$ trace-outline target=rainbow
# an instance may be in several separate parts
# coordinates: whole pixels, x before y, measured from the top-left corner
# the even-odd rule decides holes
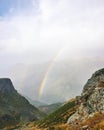
[[[39,89],[39,97],[41,97],[43,93],[45,84],[49,76],[49,74],[51,71],[54,65],[56,60],[57,60],[58,56],[59,58],[64,51],[65,49],[65,47],[60,50],[59,51],[55,57],[54,57],[52,61],[49,65],[47,70],[44,76],[40,86]]]

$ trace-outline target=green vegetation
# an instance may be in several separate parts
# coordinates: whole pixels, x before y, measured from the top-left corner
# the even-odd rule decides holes
[[[54,112],[49,115],[45,118],[37,123],[38,127],[42,128],[46,128],[50,126],[58,125],[59,124],[66,123],[68,118],[70,117],[68,116],[71,116],[74,112],[75,114],[75,112],[77,108],[76,103],[75,105],[75,100],[76,99],[72,100],[65,104]]]
[[[38,121],[36,120],[41,119],[47,114],[45,114],[37,109],[36,107],[30,104],[26,98],[20,95],[15,89],[12,84],[11,80],[9,79],[0,79],[0,129],[2,129],[6,127],[16,126],[16,125],[21,123],[22,124],[23,124],[29,121]]]
[[[47,114],[48,116],[50,114],[62,106],[63,103],[57,103],[48,105],[41,106],[40,105],[39,110]]]

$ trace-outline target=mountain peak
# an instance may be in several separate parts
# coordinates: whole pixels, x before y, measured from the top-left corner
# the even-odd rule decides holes
[[[99,69],[101,70],[96,71],[92,76],[87,82],[84,87],[83,92],[82,90],[81,96],[76,97],[76,102],[79,106],[79,107],[75,114],[74,114],[69,118],[68,123],[72,122],[76,120],[80,120],[82,121],[89,117],[94,115],[94,114],[98,112],[103,113],[104,111],[104,69]]]
[[[104,68],[101,69],[95,72],[92,76],[95,77],[102,75],[104,75]]]
[[[8,78],[0,78],[0,92],[5,93],[13,93],[17,92],[14,88],[14,87],[11,80]]]
[[[10,126],[15,125],[21,122],[27,122],[32,120],[36,120],[41,118],[45,116],[45,114],[37,109],[37,108],[29,103],[27,99],[18,93],[15,89],[12,83],[11,79],[7,78],[0,78],[0,130],[7,126]]]
[[[97,85],[97,84],[102,82],[103,84],[104,80],[104,68],[102,69],[101,69],[95,72],[89,80],[88,78],[88,80],[84,87],[83,92],[85,92],[89,90],[87,89],[92,89],[98,86]]]

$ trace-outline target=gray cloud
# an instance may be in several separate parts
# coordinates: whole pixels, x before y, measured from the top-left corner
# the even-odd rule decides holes
[[[33,95],[33,89],[38,94],[39,86],[41,82],[43,77],[40,73],[36,72],[37,75],[39,75],[40,80],[37,82],[35,90],[34,89],[34,82],[30,85],[32,89],[28,94],[27,93],[29,89],[29,83],[31,83],[31,76],[27,76],[26,84],[29,79],[28,85],[25,84],[24,86],[20,85],[17,85],[20,79],[19,76],[23,74],[24,76],[26,68],[22,73],[22,68],[19,72],[10,68],[15,68],[14,66],[21,63],[26,65],[31,64],[35,66],[37,64],[46,64],[54,59],[54,58],[62,48],[66,48],[61,55],[57,60],[68,59],[73,59],[77,57],[77,59],[84,58],[86,57],[91,60],[93,57],[97,57],[97,59],[103,59],[104,51],[103,39],[104,29],[104,4],[103,0],[94,0],[90,1],[90,0],[85,1],[81,0],[52,0],[44,0],[46,1],[41,0],[37,1],[35,0],[31,0],[31,3],[28,9],[24,8],[24,10],[19,8],[19,11],[14,11],[13,7],[9,9],[12,10],[4,17],[0,17],[0,49],[1,47],[0,54],[1,63],[0,72],[1,70],[0,76],[10,76],[13,80],[17,89],[26,94],[30,96]],[[52,85],[51,84],[49,89],[48,87],[45,95],[50,95],[44,97],[44,101],[49,97],[51,98],[50,93]],[[72,64],[76,64],[75,68],[76,67],[81,65],[76,63],[81,61],[75,60]],[[46,67],[43,67],[44,73],[47,70]],[[65,99],[70,97],[67,93]],[[48,86],[53,81],[49,80]],[[36,96],[32,96],[32,98],[36,98],[39,96],[37,95]],[[64,85],[68,86],[70,79],[69,81]],[[64,87],[60,87],[60,93],[63,88]],[[59,84],[59,81],[54,80],[55,82]],[[64,97],[59,100],[64,100]],[[103,62],[98,62],[101,63],[101,67]],[[28,70],[27,75],[30,73]],[[95,68],[97,68],[97,62]],[[89,69],[83,68],[89,71]],[[25,86],[27,90],[24,90]],[[29,67],[29,71],[30,69],[32,67]],[[95,69],[92,67],[93,71]],[[53,70],[54,74],[56,72]],[[63,82],[60,84],[65,84]],[[58,95],[59,98],[61,94]],[[83,63],[82,59],[81,63]],[[80,72],[84,70],[80,70]],[[15,73],[15,75],[12,74]],[[77,81],[77,75],[76,78]],[[70,65],[69,68],[70,70]]]

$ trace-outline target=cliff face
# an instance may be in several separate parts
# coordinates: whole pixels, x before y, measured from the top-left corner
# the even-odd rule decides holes
[[[27,99],[20,95],[15,89],[10,79],[6,78],[2,78],[1,80],[0,78],[0,128],[2,128],[9,125],[13,125],[18,123],[20,122],[24,122],[28,121],[35,120],[39,119],[45,115],[45,114],[41,112],[35,107],[30,104]]]
[[[17,91],[15,90],[11,81],[9,78],[1,78],[0,81],[0,92],[5,93],[17,93]]]
[[[81,96],[76,97],[76,104],[80,105],[79,106],[78,109],[75,114],[72,115],[68,120],[68,122],[69,124],[77,121],[83,121],[88,118],[93,116],[94,114],[98,112],[100,113],[104,113],[104,69],[102,69],[97,71],[92,75],[92,76],[87,82],[84,87],[83,92],[82,90]]]

